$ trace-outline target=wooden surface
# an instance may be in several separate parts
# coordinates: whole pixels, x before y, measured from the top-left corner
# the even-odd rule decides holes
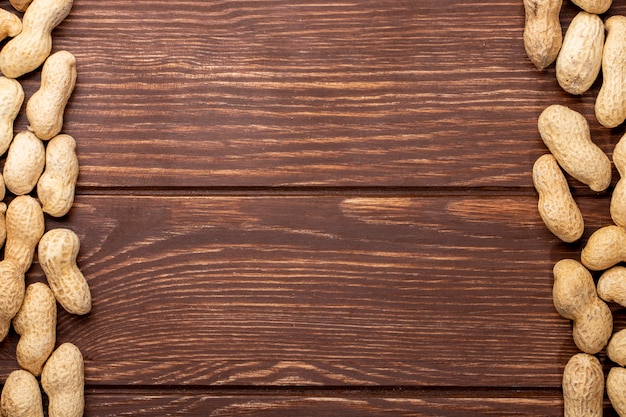
[[[571,323],[557,315],[552,304],[552,265],[561,258],[579,258],[582,245],[593,231],[611,222],[608,210],[611,189],[597,194],[569,179],[587,223],[581,243],[561,244],[540,222],[530,173],[533,161],[546,150],[537,133],[536,118],[545,107],[555,103],[569,105],[588,117],[595,142],[610,155],[624,128],[604,129],[595,120],[592,107],[601,82],[580,98],[567,95],[557,86],[553,67],[537,72],[526,57],[522,42],[524,15],[522,1],[502,0],[479,3],[467,0],[323,1],[76,0],[71,15],[54,32],[54,50],[68,49],[78,57],[78,85],[67,108],[64,131],[76,137],[81,170],[74,209],[63,219],[46,218],[48,228],[63,226],[76,231],[82,242],[79,263],[92,288],[94,308],[86,318],[59,312],[58,341],[77,343],[86,358],[86,416],[384,416],[562,416],[561,372],[569,357],[578,352],[571,339]],[[15,348],[18,337],[13,331],[0,346],[0,378],[16,369]],[[39,72],[21,78],[28,98],[39,86]],[[561,18],[565,28],[578,9],[565,1]],[[27,277],[28,283],[45,279],[36,260]],[[616,328],[626,328],[626,314],[614,305]],[[626,4],[616,3],[609,14],[626,14]],[[16,131],[28,126],[23,111],[16,120]],[[599,357],[607,370],[612,364],[602,352]],[[605,415],[615,416],[606,400]]]

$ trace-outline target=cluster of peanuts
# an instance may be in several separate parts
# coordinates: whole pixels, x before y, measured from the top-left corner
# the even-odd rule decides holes
[[[611,302],[626,307],[626,267],[618,265],[626,259],[626,134],[615,145],[612,160],[621,177],[611,195],[610,213],[613,223],[593,232],[583,247],[580,259],[562,259],[554,265],[553,299],[555,308],[562,317],[573,321],[573,340],[580,352],[571,357],[564,369],[562,384],[565,416],[602,416],[605,390],[614,409],[621,417],[626,417],[626,329],[614,332]],[[612,0],[571,0],[580,9],[563,36],[560,24],[561,0],[524,0],[525,14],[524,45],[528,56],[537,69],[543,70],[554,62],[557,81],[562,89],[573,96],[587,92],[602,71],[602,84],[595,100],[594,110],[597,122],[608,129],[622,125],[626,119],[626,16],[614,15],[604,20],[599,16],[608,11]],[[547,107],[538,117],[538,131],[549,152],[537,159],[533,166],[533,183],[539,196],[538,211],[544,223],[553,234],[564,242],[575,242],[582,238],[584,230],[583,214],[572,196],[565,173],[597,192],[607,190],[611,183],[612,168],[610,158],[592,141],[589,125],[584,116],[569,107],[555,104]],[[596,355],[606,348],[607,357],[614,363],[605,379],[603,368]],[[592,272],[600,275],[596,285]]]
[[[73,0],[10,0],[15,11],[0,9],[0,39],[4,44],[0,52],[0,155],[5,156],[0,185],[0,246],[4,244],[4,257],[0,262],[0,341],[5,339],[12,325],[19,338],[16,350],[18,369],[10,373],[4,383],[0,400],[0,417],[45,415],[42,388],[48,399],[48,415],[52,417],[65,416],[76,417],[84,415],[84,365],[83,356],[77,346],[69,342],[57,345],[57,303],[71,314],[84,315],[91,311],[91,294],[86,279],[76,264],[80,243],[78,236],[68,228],[56,228],[46,231],[45,217],[62,218],[72,208],[79,169],[74,137],[62,133],[64,112],[76,82],[76,58],[68,51],[52,52],[52,31],[69,15]],[[40,69],[41,75],[40,87],[26,102],[25,111],[29,124],[28,129],[14,134],[14,122],[25,101],[25,93],[17,78]],[[33,262],[35,251],[47,281],[26,285],[26,276]]]

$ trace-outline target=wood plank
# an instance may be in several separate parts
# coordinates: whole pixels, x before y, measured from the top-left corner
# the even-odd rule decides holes
[[[562,368],[576,350],[571,340],[571,324],[556,313],[551,299],[552,265],[561,258],[579,256],[580,245],[563,245],[548,233],[536,214],[535,195],[496,196],[476,193],[468,195],[394,197],[390,196],[168,196],[80,195],[68,219],[48,222],[48,227],[69,226],[82,238],[80,265],[90,282],[94,298],[93,314],[79,318],[59,313],[59,341],[75,341],[85,353],[87,382],[92,385],[245,385],[266,386],[295,385],[346,386],[559,387]],[[587,218],[586,235],[609,222],[607,198],[581,198],[581,207]],[[12,334],[0,346],[0,378],[15,369],[14,350],[17,336]],[[29,282],[43,279],[37,263],[29,274]]]
[[[400,389],[393,392],[334,392],[268,391],[264,393],[244,392],[204,393],[196,391],[159,393],[139,390],[131,393],[91,391],[86,396],[86,414],[90,416],[126,416],[199,415],[233,416],[250,415],[266,417],[292,415],[303,416],[391,416],[457,416],[461,413],[466,416],[538,416],[554,417],[562,415],[562,401],[560,393],[552,391],[524,392],[407,392]],[[617,416],[606,404],[604,416],[609,417]]]
[[[523,9],[518,0],[478,3],[469,0],[360,2],[352,3],[293,1],[187,1],[175,4],[162,0],[145,0],[140,2],[81,0],[55,32],[55,49],[68,49],[78,57],[79,81],[66,115],[66,131],[76,137],[82,167],[80,181],[82,187],[375,186],[439,187],[444,186],[530,186],[529,167],[545,149],[536,130],[536,119],[542,109],[553,103],[572,105],[591,121],[595,141],[609,154],[624,129],[606,130],[593,121],[593,103],[599,84],[582,97],[572,97],[559,90],[552,68],[544,72],[534,70],[522,46]],[[28,97],[39,86],[37,74],[23,78]],[[577,8],[565,1],[562,21],[565,28]],[[626,5],[616,3],[611,13],[626,13]],[[27,127],[23,114],[18,117],[18,130]]]

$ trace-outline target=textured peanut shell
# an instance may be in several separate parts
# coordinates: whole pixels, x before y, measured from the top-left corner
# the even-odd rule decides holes
[[[77,75],[75,58],[69,51],[60,51],[51,55],[45,62],[42,69],[40,87],[29,99],[26,106],[26,114],[30,124],[29,128],[39,139],[48,140],[60,133],[63,125],[65,107],[74,89]]]
[[[575,95],[580,95],[587,91],[598,77],[601,67],[605,28],[602,20],[598,15],[580,11],[572,20],[564,36],[562,47],[556,60],[556,77],[559,84],[566,92]]]
[[[622,266],[614,266],[603,273],[600,277],[597,284],[597,290],[598,296],[607,302],[611,302],[619,304],[626,307],[626,267]]]
[[[0,8],[0,40],[4,40],[8,37],[15,37],[21,32],[22,28],[22,23],[19,17],[8,11]]]
[[[608,305],[597,296],[595,284],[591,273],[580,263],[572,259],[563,259],[555,264],[553,271],[554,278],[553,289],[553,300],[555,308],[560,315],[574,322],[572,335],[576,345],[583,353],[595,354],[602,350],[607,344],[611,336],[613,328],[613,322],[612,313]]]
[[[25,293],[25,279],[24,275],[12,261],[8,260],[4,260],[0,262],[0,342],[7,336],[12,320],[19,310],[23,301]]]
[[[622,366],[626,366],[626,329],[617,332],[612,336],[607,346],[606,353],[610,360]]]
[[[86,279],[76,264],[76,260],[80,246],[80,239],[72,230],[61,228],[47,231],[41,239],[38,248],[38,258],[52,291],[60,305],[71,314],[83,315],[89,313],[91,309],[91,293]]]
[[[36,377],[31,373],[25,370],[15,370],[9,374],[4,384],[0,401],[0,416],[5,417],[44,417],[41,391]]]
[[[22,86],[18,81],[4,77],[0,77],[0,155],[6,152],[14,136],[14,122],[21,107],[24,99],[24,92]]]
[[[619,416],[622,417],[626,416],[626,368],[618,367],[613,367],[609,372],[606,381],[606,391],[612,406]]]
[[[68,16],[72,7],[73,0],[33,0],[25,12],[22,21],[22,31],[8,42],[0,52],[0,70],[7,78],[17,78],[38,68],[50,54],[52,47],[52,39],[51,32],[57,26]]]
[[[79,417],[83,416],[84,408],[84,363],[82,355],[78,347],[70,343],[62,343],[51,355],[43,370],[41,377],[41,384],[43,389],[48,396],[49,400],[48,417]]]
[[[33,0],[10,0],[11,5],[17,10],[21,12],[24,12],[28,7]]]
[[[596,230],[589,238],[581,253],[581,262],[587,268],[593,271],[599,271],[608,269],[622,261],[626,261],[626,228],[615,225],[609,225]]]
[[[11,260],[17,264],[22,272],[25,273],[30,268],[37,245],[44,233],[45,229],[43,212],[39,203],[35,198],[26,195],[14,198],[9,204],[6,213],[6,229],[7,233],[4,257]]]
[[[605,21],[606,33],[606,38],[603,50],[602,67],[602,77],[603,81],[595,102],[595,114],[599,123],[608,128],[613,128],[618,126],[626,120],[626,74],[623,69],[626,64],[626,29],[626,16],[616,15],[610,17]]]
[[[594,356],[584,353],[578,353],[570,358],[564,369],[562,382],[562,386],[564,402],[564,417],[601,417],[603,412],[604,380],[604,376],[602,367],[598,359]]]
[[[563,36],[559,17],[562,4],[562,0],[524,0],[525,18],[525,25],[523,35],[523,40],[526,54],[537,69],[544,69],[554,62],[557,57],[562,44]]]
[[[18,364],[23,368],[37,376],[41,374],[44,364],[54,349],[56,338],[57,308],[53,293],[45,283],[37,282],[27,286],[22,306],[13,320],[14,329],[20,336],[17,346],[16,353]]]
[[[596,145],[592,142],[588,122],[581,114],[563,105],[551,105],[542,112],[538,120],[538,129],[544,143],[565,171],[579,181],[587,185],[594,191],[603,191],[610,185],[612,172],[611,162],[606,154]]]
[[[533,167],[533,183],[539,195],[538,210],[541,217],[548,229],[556,236],[564,242],[573,242],[579,239],[584,231],[584,222],[582,214],[572,196],[567,181],[554,157],[549,153],[538,158]]]
[[[6,217],[5,219],[7,207],[6,203],[0,203],[0,247],[5,244],[6,238]]]
[[[572,4],[573,3],[585,11],[589,13],[598,14],[602,14],[606,12],[610,7],[612,3],[612,0],[572,0]]]
[[[76,145],[75,140],[69,135],[61,134],[50,140],[46,149],[46,162],[45,169],[37,184],[37,195],[42,205],[43,211],[55,217],[61,217],[68,213],[72,206],[74,201],[76,183],[78,178],[79,170],[79,164],[75,149]]]
[[[8,150],[4,167],[3,174],[6,187],[8,190],[17,195],[24,195],[29,193],[33,190],[43,171],[45,166],[45,147],[42,141],[31,132],[25,131],[16,135]]]
[[[614,164],[620,176],[620,177],[611,195],[610,210],[611,217],[616,225],[626,227],[626,134],[617,142],[612,155]]]

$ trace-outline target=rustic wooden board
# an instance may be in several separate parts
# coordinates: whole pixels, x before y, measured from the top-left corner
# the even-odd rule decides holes
[[[590,118],[595,142],[610,153],[624,129],[604,130],[593,118],[593,103],[599,84],[581,98],[571,97],[559,90],[552,69],[537,72],[527,59],[522,45],[523,9],[520,0],[477,3],[469,0],[403,1],[337,3],[333,1],[190,1],[175,3],[163,0],[115,1],[78,0],[71,15],[55,32],[55,49],[68,49],[77,55],[79,72],[78,86],[68,108],[66,130],[78,138],[82,166],[80,186],[97,187],[364,186],[530,186],[529,166],[545,149],[537,133],[536,120],[542,109],[553,103],[569,104]],[[575,5],[565,1],[563,15],[564,29],[575,12]],[[37,74],[25,77],[27,96],[38,87]],[[611,13],[626,13],[626,5],[617,3]],[[18,118],[18,128],[26,127],[25,117]]]
[[[377,391],[357,391],[330,393],[326,392],[305,392],[289,393],[270,391],[256,394],[234,391],[206,394],[200,394],[193,391],[156,394],[139,390],[135,393],[112,393],[87,395],[87,413],[91,415],[142,416],[174,415],[178,416],[201,415],[232,416],[250,415],[266,417],[293,415],[304,417],[327,416],[347,417],[356,415],[369,417],[380,416],[456,416],[460,415],[483,416],[536,416],[557,417],[563,414],[558,410],[562,400],[556,392],[537,391],[521,392],[458,392],[450,395],[433,392],[414,392],[400,389],[393,392]],[[608,417],[616,416],[607,405],[604,415]]]
[[[82,238],[80,265],[92,286],[95,310],[84,318],[59,312],[58,340],[75,342],[86,356],[87,416],[130,415],[350,415],[453,416],[562,415],[561,372],[569,357],[578,351],[571,340],[571,324],[556,313],[551,300],[551,268],[560,258],[576,258],[592,231],[609,223],[609,190],[598,194],[570,181],[587,223],[580,243],[563,245],[548,232],[538,217],[530,170],[535,159],[546,151],[537,133],[536,118],[546,106],[557,103],[571,106],[588,117],[594,141],[609,155],[625,129],[604,129],[594,120],[593,107],[600,80],[582,97],[567,96],[556,84],[553,67],[537,72],[527,60],[521,40],[524,17],[521,1],[472,2],[468,0],[359,2],[258,0],[112,1],[76,0],[71,16],[54,31],[54,50],[69,49],[78,59],[79,81],[66,113],[64,131],[76,137],[81,170],[75,207],[65,219],[47,219],[47,227],[70,227]],[[0,380],[15,368],[15,332],[0,344]],[[38,72],[20,78],[28,98],[39,86]],[[564,30],[578,9],[566,1],[561,14]],[[626,328],[625,311],[613,305],[617,329]],[[27,282],[44,280],[36,260]],[[16,118],[16,131],[28,128],[24,111]],[[615,3],[610,14],[626,14],[626,4]],[[613,365],[602,352],[599,356],[606,369]],[[607,401],[604,415],[615,416]]]
[[[80,196],[68,220],[48,221],[48,227],[71,226],[83,240],[80,265],[89,280],[95,300],[92,314],[78,318],[60,312],[59,341],[75,341],[84,352],[87,364],[86,377],[89,385],[152,385],[355,386],[542,387],[559,388],[563,364],[577,351],[571,340],[571,323],[555,313],[551,296],[551,266],[559,259],[579,256],[580,246],[558,243],[538,220],[535,196],[494,197],[487,195],[414,197],[266,196],[243,197],[153,196],[105,196]],[[581,207],[588,219],[586,235],[608,221],[606,198],[582,199]],[[14,349],[17,336],[12,334],[0,347],[0,371],[5,375],[14,368]],[[44,278],[36,262],[29,274],[29,282]]]

